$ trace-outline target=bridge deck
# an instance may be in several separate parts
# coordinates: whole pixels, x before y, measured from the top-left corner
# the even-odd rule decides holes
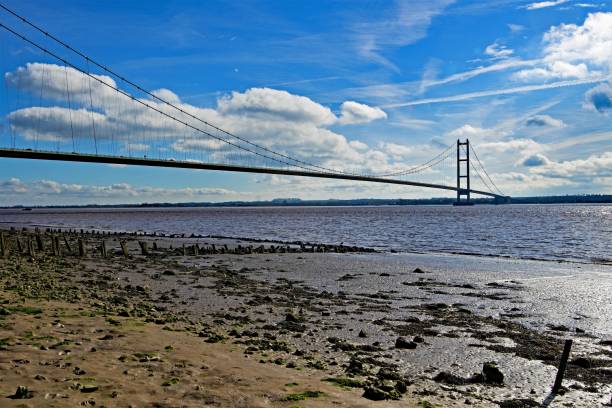
[[[195,162],[114,156],[55,152],[24,149],[12,149],[0,148],[0,157],[13,158],[79,162],[146,166],[193,169],[269,174],[310,177],[359,181],[403,185],[457,191],[456,187],[427,183],[365,176],[329,173],[301,170],[292,170],[217,164],[212,164]],[[506,197],[485,191],[475,190],[470,190],[470,194],[477,194],[497,198],[505,199]]]

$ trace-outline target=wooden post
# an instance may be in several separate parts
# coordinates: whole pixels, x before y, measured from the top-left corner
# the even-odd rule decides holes
[[[141,249],[141,254],[145,256],[149,255],[148,246],[147,242],[145,241],[138,241],[139,244]]]
[[[101,255],[104,259],[105,258],[107,257],[107,253],[106,242],[107,241],[103,240],[101,242]]]
[[[195,244],[194,247],[194,256],[198,256],[199,254],[199,249],[198,244]]]
[[[4,234],[3,232],[0,232],[0,257],[4,257],[8,256],[8,248],[5,241]]]
[[[55,246],[56,250],[56,253],[58,257],[61,257],[62,255],[59,236],[54,236],[53,238],[53,242]]]
[[[69,253],[72,253],[72,250],[69,242],[66,236],[64,234],[63,239]]]
[[[570,339],[565,340],[564,348],[555,381],[553,386],[552,393],[557,393],[561,387],[564,374],[571,349],[573,341]]]
[[[23,253],[23,247],[21,243],[21,242],[18,237],[16,237],[16,241],[18,252],[19,254]]]
[[[185,256],[186,256],[186,247],[184,243],[182,245],[182,255]]]
[[[129,254],[127,245],[125,241],[120,241],[120,244],[124,257],[129,257]]]
[[[36,235],[36,237],[37,249],[40,251],[44,251],[44,244],[42,238],[38,232]]]
[[[78,248],[79,256],[82,257],[86,256],[86,250],[84,242],[80,237],[78,240]]]
[[[35,252],[34,247],[33,241],[29,238],[27,240],[27,253],[30,257],[34,257]]]

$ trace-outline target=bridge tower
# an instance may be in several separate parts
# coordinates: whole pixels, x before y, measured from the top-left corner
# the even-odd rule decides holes
[[[474,204],[470,199],[470,162],[469,151],[470,153],[469,138],[462,142],[458,139],[457,142],[457,197],[456,202],[452,205],[459,206],[469,206]],[[466,198],[462,200],[462,195]],[[465,179],[465,183],[461,181]]]

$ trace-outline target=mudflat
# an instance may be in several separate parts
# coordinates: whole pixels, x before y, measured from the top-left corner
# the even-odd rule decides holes
[[[367,256],[367,249],[237,241],[218,238],[182,238],[48,231],[4,231],[3,236],[4,255],[0,260],[0,400],[3,406],[204,406],[257,407],[482,406],[523,407],[549,405],[597,406],[610,402],[612,355],[609,341],[574,327],[571,331],[576,343],[560,394],[549,393],[569,327],[553,327],[541,332],[520,323],[522,283],[508,281],[482,285],[443,280],[418,267],[405,274],[370,265],[367,272],[344,273],[349,264],[356,269],[355,257]],[[470,298],[508,305],[509,313],[495,316],[470,309]],[[337,286],[334,290],[314,287],[295,277],[317,273]],[[394,279],[396,289],[371,291],[374,280]],[[467,300],[465,304],[439,301],[440,292],[453,293]]]

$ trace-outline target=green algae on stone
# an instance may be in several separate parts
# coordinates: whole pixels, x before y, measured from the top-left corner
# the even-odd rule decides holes
[[[296,401],[305,400],[311,398],[317,398],[325,396],[325,393],[321,391],[315,390],[316,391],[308,390],[307,390],[302,392],[289,394],[283,398],[281,399],[284,401]]]
[[[322,381],[329,382],[336,385],[343,387],[354,388],[363,388],[365,384],[363,381],[355,379],[344,377],[329,377],[322,379]]]

